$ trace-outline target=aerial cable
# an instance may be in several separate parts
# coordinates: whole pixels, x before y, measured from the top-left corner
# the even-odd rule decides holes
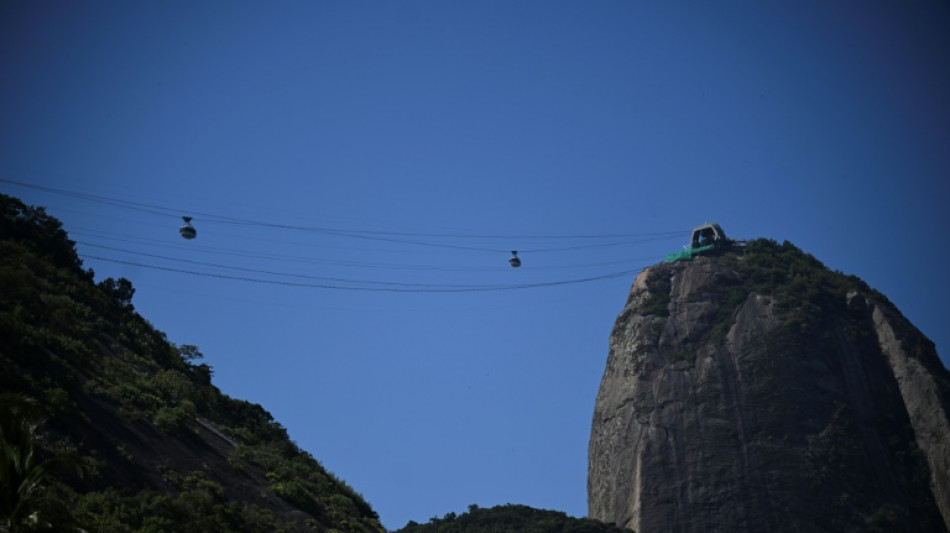
[[[322,265],[331,265],[358,268],[387,269],[444,271],[464,272],[497,271],[497,268],[478,268],[470,267],[464,268],[434,267],[430,265],[420,265],[393,263],[374,263],[345,260],[316,259],[307,257],[265,253],[254,253],[237,250],[203,246],[191,250],[209,254],[248,258],[260,260]],[[188,250],[191,247],[153,239],[130,239],[122,237],[110,232],[78,231],[73,230],[72,234],[106,238],[113,242],[121,242],[181,250]],[[80,245],[98,247],[105,247],[86,241],[77,241]],[[143,252],[138,252],[126,250],[127,253],[147,255]],[[168,256],[155,256],[170,259],[175,259]],[[587,265],[591,266],[603,266],[601,265]]]
[[[411,287],[425,287],[430,286],[433,284],[394,282],[365,280],[357,280],[340,278],[316,276],[300,274],[277,272],[259,269],[255,269],[177,258],[142,252],[138,252],[107,246],[81,242],[79,243],[85,246],[131,254],[140,256],[167,260],[171,261],[215,268],[220,268],[251,273],[307,279],[330,281],[344,283],[389,285]]]
[[[674,235],[650,237],[633,240],[603,243],[587,244],[548,248],[537,248],[521,249],[522,252],[531,253],[558,252],[586,249],[608,248],[675,238],[681,238],[681,232]],[[471,251],[499,253],[505,252],[508,250],[458,245],[443,243],[435,243],[419,241],[413,241],[402,239],[392,239],[380,237],[374,237],[355,235],[345,235],[349,237],[370,240],[406,244]],[[69,233],[86,234],[97,232],[106,235],[122,235],[98,230],[89,230],[84,228],[71,229]],[[165,242],[152,239],[147,239],[153,242]],[[391,251],[383,248],[378,251]]]
[[[183,250],[200,251],[245,257],[264,258],[270,258],[281,260],[299,261],[313,263],[326,263],[326,261],[276,254],[243,252],[233,249],[202,245],[182,245],[177,241],[173,244],[166,239],[155,239],[128,235],[112,232],[79,227],[68,230],[70,235],[81,235],[105,238],[115,241],[134,243]],[[375,249],[361,248],[352,248],[361,252],[369,251],[386,252],[392,252],[392,249],[380,248]],[[277,243],[298,246],[312,246],[310,243],[282,242]],[[271,239],[263,239],[269,242],[276,242]]]
[[[553,248],[520,250],[524,252],[536,253],[543,252],[568,251],[582,249],[611,247],[648,242],[667,240],[674,238],[681,238],[682,232],[675,235],[653,237],[630,241],[625,241],[608,243],[581,245]]]
[[[428,288],[374,287],[358,287],[263,279],[195,271],[108,258],[99,256],[87,255],[86,258],[138,267],[192,275],[249,282],[254,283],[310,288],[336,290],[370,292],[434,293],[493,292],[559,286],[584,283],[621,277],[638,273],[640,269],[624,271],[576,279],[533,283],[502,285],[445,286],[435,285]]]
[[[241,225],[252,225],[284,229],[324,233],[341,236],[355,237],[371,235],[381,237],[412,237],[508,240],[554,240],[603,239],[677,236],[684,234],[682,230],[636,234],[573,235],[491,235],[448,233],[431,233],[401,232],[374,230],[348,230],[344,229],[283,224],[205,214],[204,216],[213,218],[217,222]],[[401,239],[396,239],[392,242],[414,242]],[[494,249],[471,248],[477,250],[498,251]],[[415,244],[434,244],[429,242],[417,242]]]
[[[69,231],[70,236],[75,235],[107,239],[111,242],[121,242],[182,251],[199,252],[215,255],[250,258],[254,259],[292,263],[345,266],[359,268],[419,270],[470,272],[497,271],[496,268],[462,267],[437,267],[427,263],[422,265],[417,264],[382,262],[364,262],[348,260],[337,260],[261,252],[249,252],[242,249],[225,248],[205,245],[194,247],[162,239],[129,236],[119,233],[78,227]],[[628,264],[632,261],[649,260],[653,257],[638,257],[638,258],[608,261],[554,265],[533,265],[531,270],[557,270],[571,268],[585,268],[624,264]],[[644,239],[637,242],[645,242],[658,239]],[[82,245],[88,242],[79,241]]]
[[[51,187],[26,183],[17,181],[0,178],[0,182],[24,187],[69,197],[81,199],[127,209],[134,209],[164,216],[171,214],[177,214],[181,212],[180,210],[175,210],[159,206],[132,201],[112,198]]]
[[[360,233],[378,235],[404,237],[453,238],[471,239],[500,240],[506,239],[541,240],[604,239],[677,235],[682,235],[682,230],[658,232],[650,232],[634,234],[602,234],[598,235],[586,234],[562,235],[517,235],[446,233],[408,232],[377,230],[351,230],[271,223],[252,220],[214,215],[203,215],[212,216],[219,222],[249,225],[261,225],[284,229],[292,229],[304,231],[328,231],[345,235]]]
[[[172,244],[164,240],[141,238],[131,239],[115,233],[81,229],[70,231],[70,235],[107,238],[112,243],[119,242],[133,244],[144,244],[151,247],[164,248],[179,251],[200,252],[212,255],[249,258],[258,260],[313,265],[324,265],[366,269],[391,269],[411,271],[456,272],[498,272],[498,267],[473,267],[439,266],[401,263],[373,262],[364,262],[348,260],[318,259],[309,257],[264,253],[255,253],[232,249],[205,246],[194,248],[180,244]],[[531,271],[578,269],[611,266],[655,259],[654,257],[640,257],[624,260],[554,265],[532,265]],[[172,260],[179,259],[168,256],[115,248],[85,240],[76,240],[81,245],[114,250]]]
[[[683,235],[682,230],[628,234],[603,234],[551,235],[499,235],[448,233],[406,232],[371,230],[358,230],[313,226],[307,226],[277,223],[171,208],[140,202],[120,199],[0,178],[0,182],[56,194],[128,209],[132,209],[163,216],[180,216],[183,211],[201,217],[202,221],[241,225],[256,226],[319,233],[344,237],[366,238],[375,237],[381,240],[392,238],[391,242],[470,249],[476,251],[498,251],[500,249],[457,246],[448,244],[423,241],[408,241],[397,237],[516,240],[562,240],[635,238],[650,237],[663,238]],[[557,249],[542,249],[534,251],[551,251]]]
[[[492,248],[435,242],[393,237],[388,235],[399,235],[417,237],[424,236],[432,238],[489,238],[489,236],[470,236],[443,234],[420,234],[376,231],[368,230],[346,230],[318,227],[300,226],[243,219],[235,219],[204,214],[210,219],[219,222],[282,229],[375,241],[480,252],[503,253],[509,251],[503,248]],[[656,240],[662,240],[681,237],[682,231],[660,233],[643,234],[652,238],[638,240],[547,248],[531,249],[524,249],[523,252],[532,253],[567,251],[594,248],[611,247]],[[559,238],[565,240],[583,238],[578,236],[546,237],[541,236],[532,238],[545,239]],[[492,238],[518,240],[518,237],[499,237]],[[586,239],[603,238],[607,236],[586,236]],[[633,235],[621,236],[631,238]],[[526,240],[531,237],[521,237]]]
[[[266,253],[255,253],[232,249],[207,246],[192,247],[179,244],[172,244],[164,240],[141,238],[128,238],[121,234],[81,228],[77,230],[71,230],[69,234],[98,238],[106,238],[113,242],[123,242],[133,244],[143,244],[149,246],[179,250],[197,251],[209,254],[231,256],[273,261],[366,268],[387,268],[413,270],[459,271],[496,271],[496,268],[447,268],[425,265],[398,263],[373,263],[345,260],[316,259],[308,257]],[[81,244],[92,246],[104,246],[84,241],[76,241]],[[138,252],[128,251],[128,253],[140,253]],[[602,266],[600,265],[586,265],[590,266]]]

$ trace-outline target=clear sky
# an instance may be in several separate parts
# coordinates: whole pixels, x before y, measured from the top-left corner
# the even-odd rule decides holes
[[[587,447],[593,404],[607,355],[607,338],[638,270],[681,248],[693,226],[717,220],[731,237],[787,239],[835,269],[859,276],[889,297],[935,343],[946,364],[950,343],[947,324],[950,139],[950,8],[945,1],[903,2],[420,2],[6,2],[0,4],[0,178],[34,186],[0,182],[0,188],[62,219],[96,278],[126,276],[135,282],[135,307],[177,344],[197,344],[215,370],[215,382],[226,394],[260,403],[285,425],[296,442],[367,498],[390,529],[475,505],[518,503],[586,515]],[[193,215],[199,238],[185,242],[176,232],[183,214]],[[524,260],[520,270],[506,265],[513,248]]]

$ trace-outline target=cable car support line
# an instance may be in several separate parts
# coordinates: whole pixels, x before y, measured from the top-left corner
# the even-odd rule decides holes
[[[86,258],[130,266],[200,276],[256,283],[296,287],[350,291],[375,292],[422,293],[451,293],[507,291],[578,284],[627,276],[638,273],[642,268],[576,279],[519,284],[501,285],[442,286],[438,285],[427,287],[369,287],[347,286],[274,280],[195,271],[155,265],[91,255]]]

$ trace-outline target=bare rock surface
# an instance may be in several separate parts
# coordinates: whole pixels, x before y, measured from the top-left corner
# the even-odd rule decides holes
[[[751,246],[748,255],[731,253],[650,267],[638,277],[609,338],[609,353],[593,416],[589,455],[588,499],[590,517],[641,532],[772,531],[946,531],[950,525],[950,375],[937,356],[934,346],[883,297],[855,278],[835,273],[790,245],[767,243]]]

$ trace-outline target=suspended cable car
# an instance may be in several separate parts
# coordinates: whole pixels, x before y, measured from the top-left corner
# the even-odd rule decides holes
[[[520,258],[517,257],[517,251],[512,250],[512,255],[509,259],[509,263],[511,267],[516,268],[520,267],[521,266],[521,262]]]
[[[195,228],[191,224],[192,217],[187,216],[183,216],[184,224],[180,227],[179,231],[181,236],[186,239],[190,240],[195,238],[197,233]]]

